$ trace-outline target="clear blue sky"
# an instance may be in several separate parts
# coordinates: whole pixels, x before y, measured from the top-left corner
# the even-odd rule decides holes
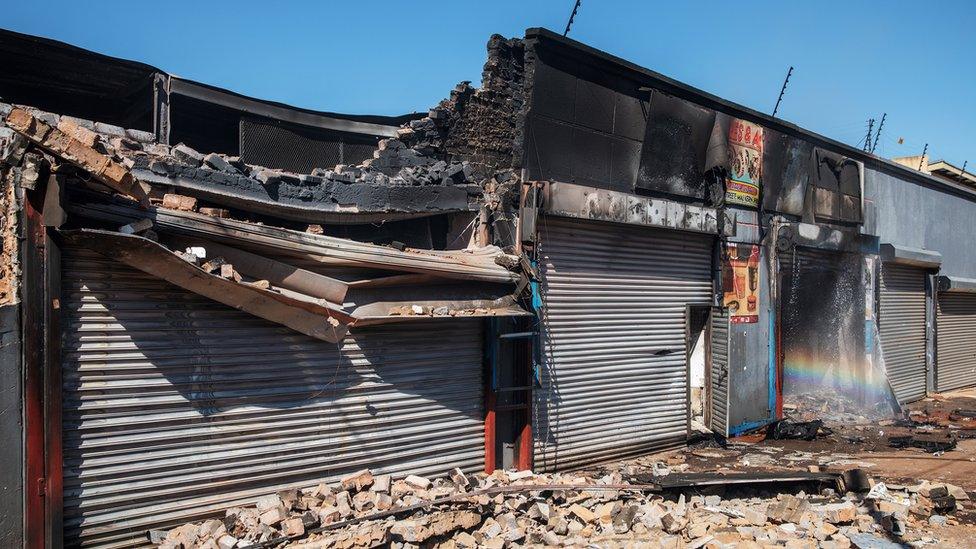
[[[919,154],[927,141],[931,156],[976,168],[976,2],[964,0],[930,2],[876,1],[719,1],[583,0],[571,37],[710,92],[761,111],[771,112],[788,65],[796,67],[779,115],[799,125],[854,145],[863,140],[867,118],[889,114],[877,152],[885,156]],[[114,56],[143,61],[180,76],[303,107],[349,113],[399,114],[428,108],[442,98],[461,80],[479,81],[487,38],[493,33],[520,37],[527,27],[541,26],[562,32],[571,8],[572,0],[409,1],[231,2],[77,1],[51,0],[44,2],[7,2],[0,27],[49,37]]]

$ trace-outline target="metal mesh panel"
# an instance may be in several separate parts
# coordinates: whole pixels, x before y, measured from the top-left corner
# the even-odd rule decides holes
[[[292,171],[298,173],[308,173],[317,168],[329,169],[338,164],[356,164],[372,156],[376,146],[373,142],[378,138],[284,124],[270,120],[255,118],[242,118],[240,122],[240,157],[245,163]]]

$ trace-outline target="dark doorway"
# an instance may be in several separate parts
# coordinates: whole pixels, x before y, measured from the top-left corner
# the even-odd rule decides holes
[[[710,424],[711,416],[711,393],[709,389],[709,381],[711,377],[711,360],[710,331],[712,307],[701,305],[689,305],[686,310],[686,360],[688,376],[688,397],[689,409],[688,413],[689,437],[696,427],[703,428]]]
[[[803,409],[833,402],[839,398],[864,404],[873,396],[864,393],[869,390],[870,366],[866,358],[866,306],[866,283],[862,255],[796,247],[780,255],[779,261],[780,281],[780,309],[782,398],[788,409]]]

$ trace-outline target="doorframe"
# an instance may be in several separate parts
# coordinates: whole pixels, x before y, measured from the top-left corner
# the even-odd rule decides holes
[[[701,331],[705,348],[703,393],[704,398],[703,407],[703,421],[706,426],[710,425],[711,414],[712,394],[710,385],[711,373],[712,347],[711,343],[713,315],[716,307],[711,304],[690,303],[685,305],[685,345],[686,349],[685,358],[686,388],[686,440],[691,440],[692,405],[691,392],[691,356],[693,351],[692,330],[692,310],[697,309],[703,309],[707,310],[703,327]]]

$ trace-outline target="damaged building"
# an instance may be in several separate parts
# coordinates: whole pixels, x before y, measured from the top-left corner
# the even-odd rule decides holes
[[[811,392],[840,392],[877,414],[938,391],[976,385],[976,353],[968,337],[976,327],[976,251],[969,234],[976,217],[976,187],[910,169],[733,103],[543,29],[530,29],[518,40],[492,36],[480,87],[462,83],[428,113],[386,117],[315,112],[260,100],[169,75],[158,69],[15,33],[0,35],[0,49],[11,62],[0,79],[0,159],[3,181],[3,404],[7,462],[1,536],[5,544],[123,547],[147,544],[146,533],[221,514],[277,490],[329,483],[362,468],[393,476],[516,469],[552,473],[681,446],[698,425],[726,438],[775,422]]]

